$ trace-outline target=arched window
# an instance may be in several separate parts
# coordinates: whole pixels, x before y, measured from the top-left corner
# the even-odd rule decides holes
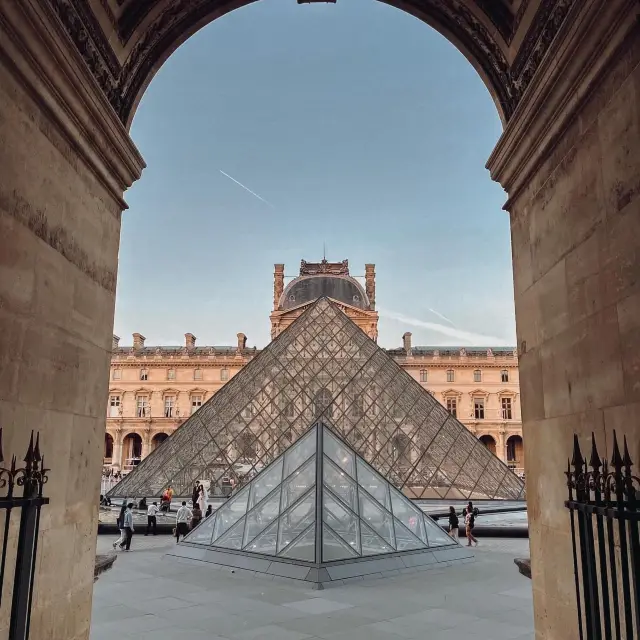
[[[507,462],[517,467],[522,467],[524,462],[523,438],[518,435],[511,435],[507,441]]]
[[[398,433],[392,440],[392,454],[394,462],[404,469],[411,465],[411,442],[408,436],[403,433]]]
[[[158,433],[153,436],[151,443],[151,448],[152,452],[154,450],[164,442],[169,436],[165,433]]]
[[[332,396],[329,390],[325,388],[319,390],[314,399],[314,413],[316,418],[324,415],[328,418],[332,418]]]
[[[134,467],[141,461],[142,453],[142,439],[140,435],[136,433],[130,433],[123,439],[123,448],[124,468],[130,468]]]
[[[243,433],[237,438],[236,446],[239,458],[242,462],[248,463],[256,459],[257,455],[257,438],[251,433]]]
[[[496,453],[496,441],[492,436],[488,435],[482,435],[479,439],[489,451],[495,455]]]
[[[105,441],[104,456],[105,460],[112,459],[113,455],[113,443],[114,445],[113,437],[109,434],[105,432]]]

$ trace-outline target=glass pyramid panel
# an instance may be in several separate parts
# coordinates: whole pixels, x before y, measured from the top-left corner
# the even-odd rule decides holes
[[[303,467],[293,472],[282,485],[282,495],[280,507],[281,511],[285,510],[295,502],[315,484],[316,474],[315,455],[303,465]]]
[[[190,543],[209,546],[212,542],[216,516],[212,515],[202,521],[198,527],[188,534]]]
[[[278,554],[281,557],[310,562],[314,562],[315,558],[315,527],[313,524],[296,540]]]
[[[342,471],[337,467],[324,455],[323,474],[323,482],[325,486],[329,488],[331,492],[340,498],[353,512],[358,513],[358,492],[356,483]]]
[[[214,540],[213,546],[239,550],[243,547],[243,534],[245,526],[245,519],[244,517],[239,521],[237,522],[218,538]],[[191,541],[191,537],[197,532],[196,528],[188,537],[189,541]]]
[[[423,512],[409,501],[407,498],[391,486],[390,490],[392,506],[392,510],[394,517],[402,523],[407,529],[421,540],[424,544],[428,543],[424,526]]]
[[[385,480],[360,458],[358,458],[357,465],[357,472],[358,484],[366,490],[368,494],[374,498],[387,510],[391,511],[390,487],[389,483]]]
[[[279,487],[250,512],[246,515],[246,523],[244,533],[244,541],[243,546],[245,546],[251,541],[272,522],[278,517],[279,513],[281,488]]]
[[[398,520],[394,518],[394,527],[396,547],[397,551],[404,551],[408,550],[421,549],[425,547],[425,543],[403,526]]]
[[[429,547],[450,545],[452,538],[436,523],[431,519],[426,516],[423,516],[423,520],[426,532]]]
[[[367,556],[393,552],[396,550],[388,544],[366,524],[361,522],[361,556]]]
[[[357,553],[338,536],[334,534],[326,524],[323,524],[322,553],[322,558],[324,562],[330,562],[332,561],[358,557]]]
[[[279,519],[278,542],[278,552],[282,551],[288,545],[312,524],[315,522],[315,507],[316,497],[315,490],[312,490],[288,511],[282,514]]]
[[[243,549],[256,553],[261,553],[269,555],[275,555],[277,547],[278,527],[278,522],[276,521],[269,526],[260,534],[246,545]]]
[[[246,514],[247,506],[247,502],[249,495],[249,487],[244,487],[242,490],[222,506],[215,514],[214,541],[217,539],[243,516]]]
[[[171,484],[177,496],[189,496],[195,479],[209,484],[210,497],[225,496],[230,478],[241,488],[280,456],[291,443],[299,443],[299,449],[289,449],[283,463],[283,477],[288,476],[314,453],[313,438],[303,439],[310,426],[319,418],[330,424],[338,438],[410,498],[442,498],[455,495],[514,500],[524,498],[524,484],[385,352],[364,334],[334,303],[324,297],[309,306],[304,313],[251,361],[107,494],[112,497],[158,496]],[[353,475],[353,458],[341,456],[330,440],[325,452],[346,475]],[[266,486],[250,501],[253,507],[270,487]]]
[[[251,488],[248,505],[249,511],[260,502],[280,484],[282,480],[283,458],[280,457],[269,467],[251,484]]]
[[[352,549],[358,554],[360,553],[360,536],[359,517],[354,513],[350,511],[336,498],[325,488],[323,495],[323,521],[330,526],[333,531]]]
[[[328,430],[324,431],[326,439],[323,442],[323,449],[325,454],[343,471],[347,473],[350,477],[355,478],[355,458],[352,451],[335,438]]]
[[[359,491],[359,496],[360,518],[370,526],[374,530],[390,545],[395,548],[395,540],[392,514],[388,512],[381,507],[363,491]]]

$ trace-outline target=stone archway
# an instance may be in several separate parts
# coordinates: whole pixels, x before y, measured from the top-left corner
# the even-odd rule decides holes
[[[640,237],[640,164],[639,81],[640,43],[637,0],[387,0],[435,27],[463,52],[487,83],[506,128],[488,162],[491,177],[505,188],[510,215],[523,420],[526,448],[534,597],[538,640],[576,637],[573,577],[563,475],[573,431],[586,439],[592,431],[610,447],[613,429],[627,437],[633,459],[640,459],[638,368],[640,301],[637,285]],[[41,445],[45,454],[55,446],[55,465],[47,489],[54,498],[46,510],[41,531],[52,543],[40,546],[31,635],[85,639],[91,603],[93,549],[84,542],[95,534],[99,468],[93,453],[102,445],[120,227],[124,191],[139,177],[145,163],[126,133],[138,100],[156,70],[177,46],[203,25],[249,1],[195,0],[191,2],[119,0],[27,0],[0,3],[0,259],[1,337],[0,419],[7,442],[17,451],[25,450],[26,422],[42,425]],[[82,426],[83,438],[59,438],[68,424]],[[58,569],[73,563],[79,570],[66,577]]]
[[[112,461],[114,449],[114,439],[109,433],[105,433],[104,454],[104,464],[110,464]]]
[[[138,464],[142,458],[143,448],[143,440],[139,433],[132,432],[128,434],[123,438],[122,449],[122,463],[121,468],[125,471],[130,470]]]
[[[512,435],[507,438],[506,444],[507,460],[508,465],[521,471],[524,466],[524,446],[522,437],[518,435]]]
[[[169,437],[167,433],[162,432],[160,433],[156,433],[151,440],[151,451],[153,451]]]
[[[479,439],[485,446],[490,451],[491,451],[495,456],[497,452],[497,448],[495,439],[490,435],[486,434],[479,437]]]

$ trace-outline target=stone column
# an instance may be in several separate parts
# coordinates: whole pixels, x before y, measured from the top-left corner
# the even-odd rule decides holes
[[[120,429],[115,432],[114,439],[113,449],[112,466],[115,468],[120,469],[122,468],[123,438],[123,433]]]
[[[633,461],[640,461],[640,38],[637,3],[621,0],[575,2],[571,21],[561,28],[487,165],[510,195],[505,207],[510,213],[519,358],[536,636],[537,640],[574,640],[578,637],[574,575],[568,514],[563,504],[567,494],[563,472],[570,457],[573,433],[578,433],[585,452],[593,430],[601,452],[611,452],[613,429],[628,438]]]
[[[121,195],[141,173],[143,161],[59,19],[50,8],[56,3],[24,0],[0,3],[0,296],[0,419],[5,457],[24,454],[31,428],[41,432],[41,449],[51,467],[45,493],[51,502],[42,509],[30,637],[81,640],[88,638],[93,586],[100,475],[103,457],[109,366],[113,344],[112,334],[121,213],[126,207]],[[0,614],[0,634],[4,637],[9,609],[7,605]]]

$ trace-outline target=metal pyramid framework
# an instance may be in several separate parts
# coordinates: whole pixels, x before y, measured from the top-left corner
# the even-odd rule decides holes
[[[188,535],[170,554],[312,583],[319,588],[332,582],[407,569],[427,568],[445,562],[473,557],[399,491],[381,476],[323,423],[316,423],[308,432]]]
[[[178,495],[189,496],[195,480],[210,482],[209,496],[227,496],[230,492],[230,477],[239,488],[277,458],[317,420],[325,420],[356,452],[410,498],[485,499],[522,499],[525,491],[522,481],[388,355],[327,298],[320,298],[129,474],[109,492],[110,497],[157,496],[170,484]]]

